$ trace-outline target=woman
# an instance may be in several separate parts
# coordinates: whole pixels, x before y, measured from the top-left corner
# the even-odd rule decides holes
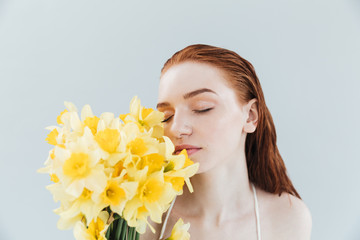
[[[191,239],[223,240],[228,239],[310,239],[312,222],[311,214],[295,189],[287,175],[284,163],[276,145],[276,133],[272,118],[267,108],[261,87],[253,66],[234,52],[221,48],[205,45],[191,45],[173,55],[164,65],[161,74],[157,109],[165,113],[165,133],[176,146],[175,155],[185,148],[193,161],[200,163],[199,171],[191,180],[195,191],[191,193],[184,187],[184,193],[176,199],[165,225],[156,225],[156,239],[170,236],[172,225],[180,218],[191,224],[190,231]],[[155,239],[149,230],[144,239]],[[165,233],[160,236],[161,228]]]

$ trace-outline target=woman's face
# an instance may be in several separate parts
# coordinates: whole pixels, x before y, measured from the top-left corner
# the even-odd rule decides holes
[[[190,158],[194,161],[200,163],[199,173],[207,171],[221,163],[238,157],[244,153],[244,143],[246,135],[244,131],[244,125],[248,116],[247,105],[241,105],[237,99],[235,91],[228,83],[219,69],[208,64],[191,62],[186,62],[170,67],[162,76],[160,80],[158,103],[157,107],[159,111],[164,112],[165,116],[164,125],[165,131],[165,135],[171,139],[175,146],[175,153],[177,154],[184,148],[186,148]]]

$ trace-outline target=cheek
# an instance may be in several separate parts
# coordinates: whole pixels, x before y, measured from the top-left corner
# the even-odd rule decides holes
[[[164,127],[164,136],[165,136],[169,137],[172,142],[174,142],[175,138],[174,140],[174,136],[172,136],[170,129],[170,127],[165,124]]]
[[[236,146],[238,145],[241,138],[242,131],[243,127],[243,123],[241,122],[241,118],[233,115],[224,116],[216,119],[215,118],[211,120],[206,122],[206,128],[208,131],[207,135],[212,142],[224,148]]]

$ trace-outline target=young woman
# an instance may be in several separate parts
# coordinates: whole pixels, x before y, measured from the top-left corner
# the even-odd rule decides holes
[[[285,166],[276,144],[276,133],[272,117],[266,105],[261,86],[252,65],[233,51],[206,45],[191,45],[176,53],[164,64],[161,74],[157,109],[165,113],[165,133],[176,146],[175,155],[185,148],[193,161],[200,163],[199,171],[191,180],[195,191],[190,194],[185,186],[183,195],[178,196],[164,224],[156,226],[156,237],[149,230],[143,239],[156,239],[168,237],[174,224],[180,217],[191,224],[189,232],[192,240],[225,240],[229,239],[264,240],[297,239],[306,240],[310,239],[312,223],[311,214],[295,189],[286,172]],[[165,233],[160,235],[161,230]]]

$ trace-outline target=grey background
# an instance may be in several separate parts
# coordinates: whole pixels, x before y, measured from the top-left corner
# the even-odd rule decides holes
[[[51,194],[44,187],[50,183],[48,175],[35,173],[43,164],[51,147],[44,140],[48,132],[43,127],[55,124],[58,113],[64,109],[63,100],[72,101],[80,108],[85,104],[90,104],[95,114],[110,111],[118,114],[127,112],[130,99],[134,95],[138,95],[146,107],[155,107],[159,74],[162,65],[174,52],[194,43],[205,43],[234,50],[253,64],[259,76],[268,106],[273,116],[278,136],[278,145],[293,183],[312,213],[313,221],[312,239],[360,239],[360,176],[359,172],[360,100],[360,2],[355,0],[331,1],[278,1],[175,1],[169,0],[155,1],[34,0],[18,1],[0,0],[0,128],[0,239],[73,239],[72,231],[61,231],[56,228],[58,216],[51,211],[60,205],[53,202]]]

